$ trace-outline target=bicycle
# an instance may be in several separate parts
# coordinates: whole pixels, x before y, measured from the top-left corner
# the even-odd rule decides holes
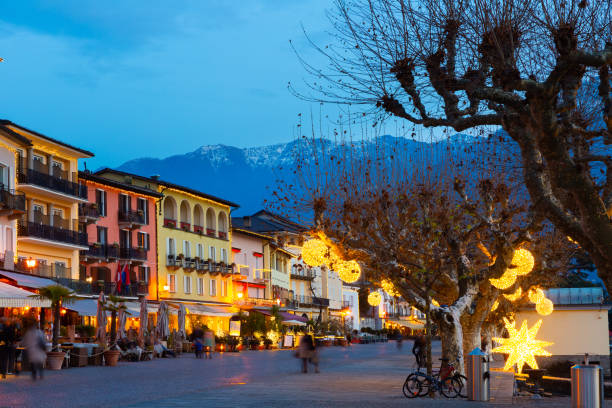
[[[440,359],[442,362],[439,371],[430,376],[418,371],[409,374],[404,383],[402,390],[404,394],[407,398],[414,398],[418,396],[423,396],[427,395],[431,392],[439,391],[444,396],[448,398],[455,398],[458,396],[466,397],[461,392],[466,389],[467,379],[466,377],[456,372],[453,365],[448,363],[448,359]],[[448,364],[444,365],[445,361]]]

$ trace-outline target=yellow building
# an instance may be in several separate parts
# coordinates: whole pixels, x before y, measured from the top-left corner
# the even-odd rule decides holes
[[[78,214],[79,203],[87,203],[87,189],[78,182],[78,159],[94,157],[92,153],[69,145],[6,120],[1,120],[0,125],[1,132],[5,137],[22,138],[20,145],[15,148],[16,162],[16,188],[18,192],[24,193],[26,198],[25,213],[17,222],[17,253],[18,267],[41,276],[78,279],[79,273],[79,250],[87,248],[87,235],[79,231]],[[36,260],[35,265],[31,264],[26,267],[22,265],[26,259]]]
[[[163,198],[157,202],[157,248],[158,258],[156,298],[176,304],[184,303],[191,318],[187,325],[198,323],[206,325],[217,332],[226,332],[229,328],[229,319],[236,310],[231,307],[234,299],[232,276],[239,273],[231,263],[231,239],[230,216],[232,207],[238,207],[234,203],[188,188],[154,178],[144,177],[109,169],[105,169],[96,173],[107,178],[155,190],[163,194]]]

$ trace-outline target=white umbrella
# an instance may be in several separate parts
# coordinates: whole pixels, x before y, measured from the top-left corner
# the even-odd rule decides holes
[[[97,306],[97,312],[96,316],[97,320],[97,327],[96,336],[98,343],[99,341],[100,346],[104,347],[106,343],[106,332],[107,316],[105,308],[104,310],[104,305],[106,301],[106,298],[103,292],[101,292],[98,299]]]
[[[147,330],[148,322],[147,305],[147,301],[146,299],[143,295],[140,300],[140,321],[139,340],[144,344],[145,331]]]
[[[120,339],[126,337],[126,333],[125,328],[127,317],[126,319],[127,312],[124,306],[125,306],[123,302],[122,302],[118,312],[118,335]]]
[[[166,302],[162,301],[159,305],[157,323],[157,331],[159,336],[163,339],[169,337],[169,329],[168,310]]]
[[[185,326],[186,310],[185,306],[181,302],[180,307],[178,313],[178,332],[179,334],[181,339],[187,338],[186,337]]]
[[[283,324],[287,325],[302,326],[306,326],[306,323],[296,320],[283,320],[282,323]]]

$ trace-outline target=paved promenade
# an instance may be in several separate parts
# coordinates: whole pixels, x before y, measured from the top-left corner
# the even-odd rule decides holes
[[[323,349],[321,357],[321,374],[302,374],[291,351],[251,351],[218,355],[212,360],[195,360],[192,355],[184,355],[177,359],[158,359],[150,362],[132,363],[119,363],[118,367],[96,367],[72,368],[58,372],[46,371],[44,381],[33,383],[27,375],[0,381],[0,407],[245,407],[267,408],[272,407],[474,407],[490,405],[456,399],[452,400],[423,398],[410,401],[404,397],[401,390],[404,378],[415,362],[410,354],[411,344],[406,341],[402,350],[398,352],[395,343],[385,343],[353,346],[349,348],[332,347]],[[533,400],[511,400],[511,382],[493,373],[492,393],[495,406],[562,407],[569,406],[569,398]]]

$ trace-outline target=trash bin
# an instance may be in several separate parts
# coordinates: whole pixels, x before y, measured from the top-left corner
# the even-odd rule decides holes
[[[477,347],[473,351],[468,354],[467,365],[467,391],[468,399],[472,401],[489,401],[490,397],[490,380],[488,355]]]
[[[576,364],[571,369],[571,399],[573,408],[602,408],[604,405],[604,390],[603,371],[600,365],[582,364]]]

